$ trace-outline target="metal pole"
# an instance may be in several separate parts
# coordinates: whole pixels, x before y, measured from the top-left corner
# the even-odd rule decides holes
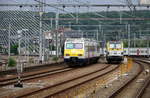
[[[149,36],[147,36],[147,54],[149,58]]]
[[[55,22],[56,22],[55,26],[56,24],[56,57],[58,57],[58,26],[59,22],[58,24],[59,15],[59,11],[57,10]]]
[[[101,39],[103,39],[102,42],[102,52],[104,56],[104,51],[105,43],[104,38],[105,40],[105,36],[102,29],[101,30],[103,38]]]
[[[99,36],[98,32],[99,34],[99,30],[97,30],[97,44],[99,41],[98,36]],[[96,48],[97,52],[99,51],[98,48],[98,44]]]
[[[97,41],[97,43],[99,39],[98,38],[99,34],[98,33],[99,33],[97,29]]]
[[[25,33],[25,59],[27,62],[27,42],[26,33],[28,32],[24,31]]]
[[[101,25],[99,23],[99,32],[101,32]],[[100,34],[101,37],[99,38],[103,39],[101,38],[102,36],[102,34]]]
[[[150,51],[149,49],[150,45],[149,47],[150,42],[149,38],[150,38],[148,35],[148,57],[150,57]]]
[[[43,49],[42,48],[43,44],[43,40],[42,27],[42,19],[43,11],[43,7],[44,5],[42,1],[44,0],[39,0],[39,9],[40,21],[39,26],[40,24],[40,32],[39,37],[40,35],[39,40],[40,38],[39,43],[40,47],[39,52],[39,62],[42,63],[43,58],[42,60],[43,55],[42,57],[43,53]]]
[[[128,24],[128,56],[131,54],[129,53],[130,51],[130,24]]]
[[[9,23],[8,36],[8,55],[10,58],[10,34],[11,24]]]
[[[53,21],[51,17],[51,30],[53,27]]]
[[[71,29],[71,22],[69,22],[69,29]]]
[[[40,34],[40,39],[39,44],[40,44],[39,57],[39,62],[43,63],[42,62],[42,40],[43,42],[42,35],[42,16],[43,12],[40,12],[40,32],[39,36]]]
[[[122,14],[121,10],[119,10],[120,16],[120,24],[122,24]],[[119,7],[119,9],[120,9],[120,8]]]
[[[41,37],[43,38],[42,42],[43,40],[43,58],[44,56],[43,60],[45,60],[45,40],[46,42],[45,37]]]
[[[136,47],[135,40],[135,32],[134,35],[134,49]]]

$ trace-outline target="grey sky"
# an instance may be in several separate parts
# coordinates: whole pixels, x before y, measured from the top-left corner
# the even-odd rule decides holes
[[[45,0],[47,4],[48,2],[49,4],[56,3],[73,3],[78,4],[80,3],[85,4],[89,3],[87,4],[126,4],[126,0]],[[127,8],[111,8],[107,9],[106,7],[101,8],[103,7],[97,8],[91,7],[87,8],[89,7],[83,7],[77,8],[71,7],[73,8],[65,8],[66,11],[71,12],[85,12],[98,11],[96,12],[100,11],[113,10],[120,10],[129,9]],[[33,0],[0,0],[0,4],[15,4],[13,3],[17,4],[15,3],[24,4],[33,4],[38,3]],[[1,10],[30,10],[35,11],[38,9],[36,8],[31,7],[29,8],[25,7],[20,9],[19,7],[0,7]],[[49,12],[54,11],[56,11],[56,9],[48,7],[45,7],[45,11]],[[137,1],[139,0],[132,0],[133,3],[135,4],[139,3]],[[62,12],[61,10],[60,12]]]
[[[103,4],[113,4],[111,3],[116,4],[125,2],[125,0],[44,0],[48,3],[58,3],[56,2],[65,3],[77,3],[77,1],[82,2],[86,2],[84,3],[89,2],[93,4],[94,3],[98,4],[96,3]],[[0,0],[0,3],[35,3],[35,1],[33,0]],[[132,0],[134,1],[136,0]]]

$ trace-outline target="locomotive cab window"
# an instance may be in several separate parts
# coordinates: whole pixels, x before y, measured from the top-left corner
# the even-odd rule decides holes
[[[110,44],[110,48],[115,48],[115,44]]]
[[[113,48],[121,49],[122,48],[121,44],[110,44],[110,48],[114,49]]]
[[[121,44],[116,44],[116,48],[120,49],[121,48]]]

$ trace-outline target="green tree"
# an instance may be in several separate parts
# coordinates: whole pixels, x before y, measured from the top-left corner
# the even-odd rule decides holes
[[[52,59],[53,61],[57,62],[59,58],[57,56],[53,56]]]
[[[15,54],[16,56],[18,53],[18,44],[11,46],[10,51],[10,52]]]
[[[4,47],[0,46],[0,50],[1,49]]]
[[[52,51],[56,50],[56,47],[53,45],[49,45],[49,50],[53,50]]]
[[[15,67],[17,63],[16,60],[10,57],[9,59],[8,57],[8,67]]]

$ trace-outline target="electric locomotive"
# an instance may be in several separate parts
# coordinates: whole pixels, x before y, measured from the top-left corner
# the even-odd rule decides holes
[[[124,60],[124,53],[123,42],[121,41],[109,41],[108,43],[107,41],[106,48],[106,59],[108,63],[117,62],[122,62],[120,61]]]
[[[64,62],[65,62],[70,66],[79,66],[88,64],[92,63],[96,63],[98,60],[100,56],[100,48],[99,44],[96,40],[85,38],[67,38],[65,42],[64,51]]]

